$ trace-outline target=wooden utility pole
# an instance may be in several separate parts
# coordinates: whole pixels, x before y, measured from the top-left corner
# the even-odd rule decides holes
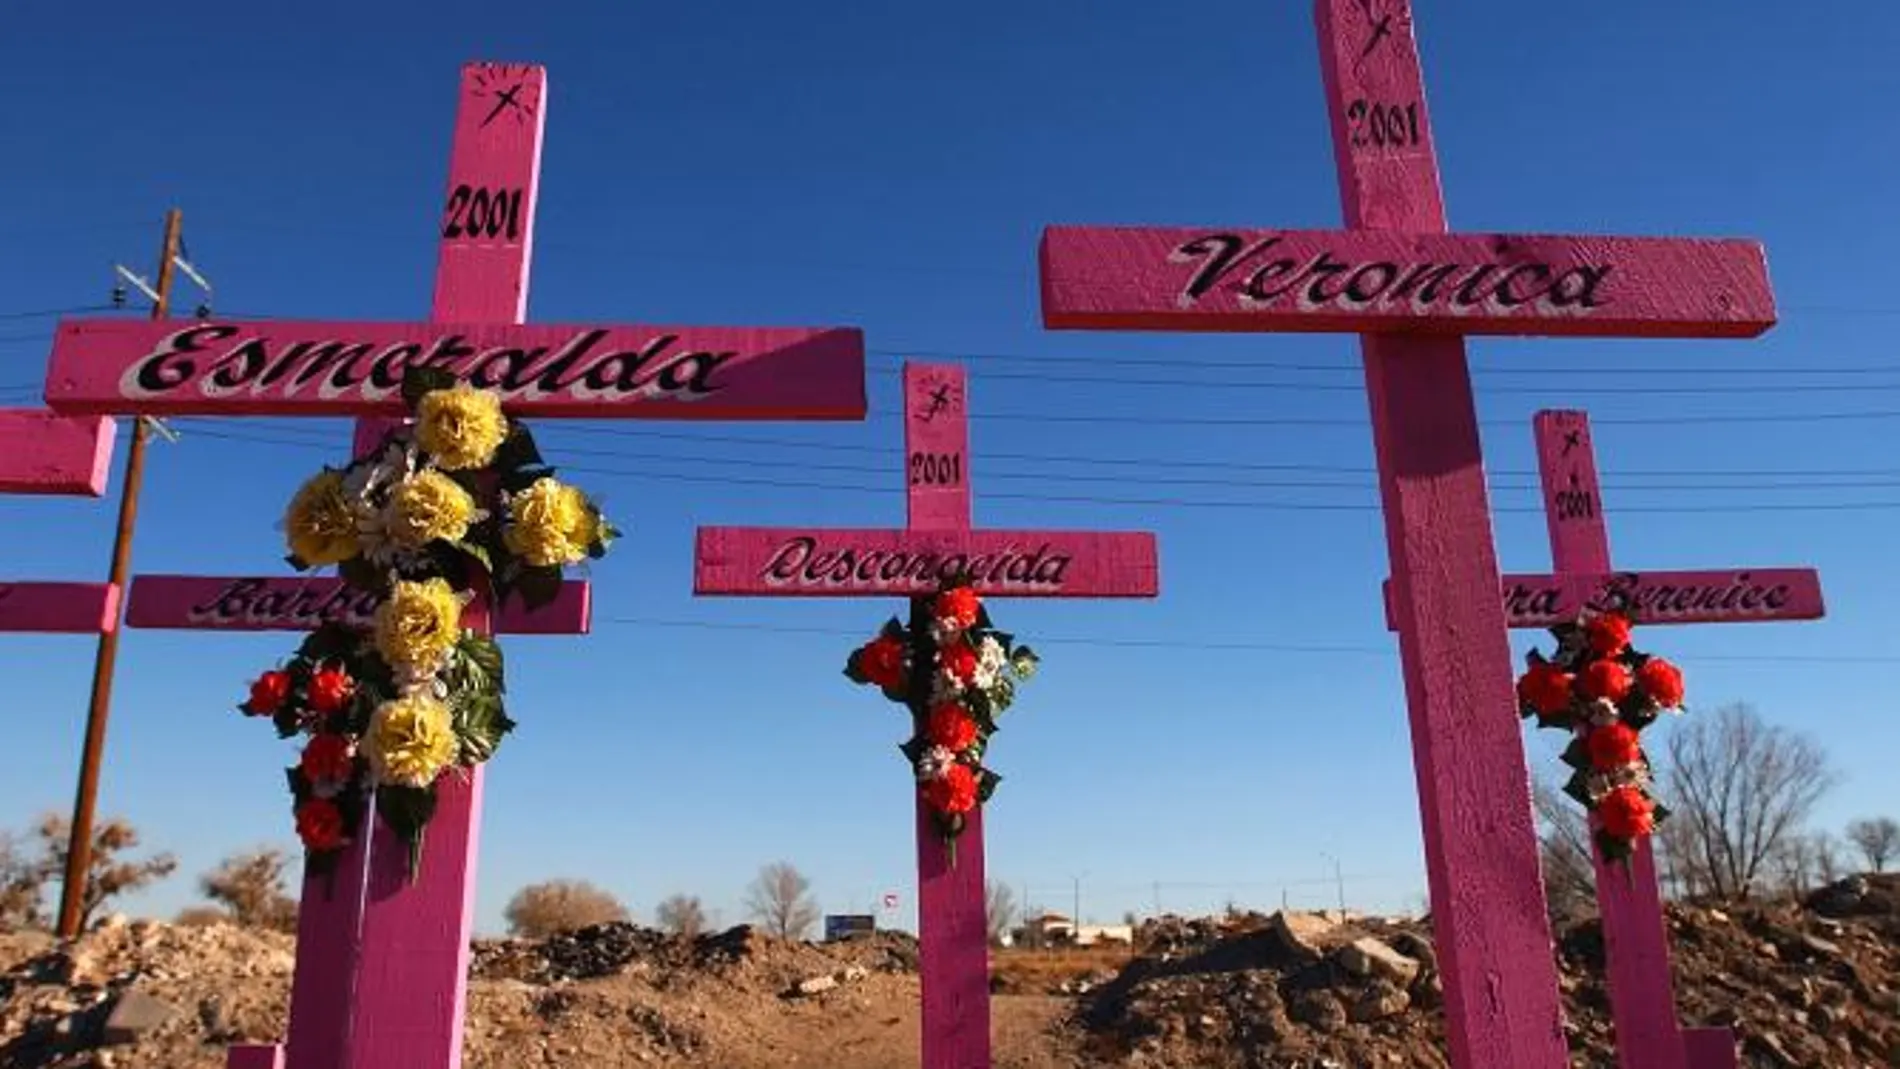
[[[78,785],[72,818],[57,930],[60,938],[76,937],[83,917],[90,863],[98,779],[123,612],[123,597],[119,616],[99,637]],[[149,435],[148,425],[144,417],[134,417],[108,581],[123,592],[128,586],[130,558]],[[166,318],[182,233],[182,212],[174,207],[166,214],[151,318]]]

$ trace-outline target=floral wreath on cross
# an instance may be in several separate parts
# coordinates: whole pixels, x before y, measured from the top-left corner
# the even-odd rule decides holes
[[[989,800],[1001,778],[982,763],[999,717],[1014,701],[1017,684],[1032,677],[1040,660],[1029,647],[1016,644],[1013,636],[996,630],[969,577],[961,576],[945,581],[936,595],[913,597],[908,625],[892,617],[878,636],[849,655],[844,674],[858,684],[877,686],[888,700],[906,706],[912,715],[912,736],[900,748],[912,766],[918,789],[955,861],[955,842],[966,826],[967,815]]]
[[[370,629],[328,622],[307,637],[292,657],[255,679],[240,712],[272,720],[280,737],[309,736],[296,765],[286,769],[296,827],[312,869],[325,870],[356,836],[370,804],[408,846],[411,877],[417,871],[441,776],[488,761],[515,723],[505,714],[503,654],[491,636],[463,624],[464,608],[485,593],[498,605],[515,595],[532,610],[557,598],[567,566],[602,557],[618,533],[584,492],[555,478],[526,426],[504,416],[498,394],[469,387],[443,368],[407,368],[400,391],[411,415],[373,450],[341,469],[327,467],[298,489],[283,518],[289,563],[300,571],[334,565],[347,585],[381,597]]]
[[[1641,747],[1640,733],[1666,713],[1681,713],[1685,691],[1682,671],[1667,660],[1637,651],[1630,644],[1633,628],[1630,618],[1619,611],[1586,612],[1575,621],[1557,624],[1549,629],[1557,644],[1550,658],[1533,648],[1527,656],[1527,669],[1515,684],[1522,718],[1535,718],[1540,727],[1562,729],[1574,735],[1560,759],[1575,771],[1562,789],[1592,814],[1595,843],[1605,860],[1627,861],[1638,840],[1649,835],[1669,814],[1652,793],[1653,778],[1649,759]]]

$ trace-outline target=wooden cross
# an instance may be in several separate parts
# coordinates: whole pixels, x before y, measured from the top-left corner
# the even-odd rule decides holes
[[[1503,603],[1510,628],[1533,629],[1576,618],[1581,610],[1625,612],[1639,624],[1746,623],[1821,619],[1825,612],[1818,574],[1810,568],[1745,568],[1714,571],[1622,572],[1612,567],[1604,504],[1587,412],[1549,409],[1535,414],[1534,425],[1554,575],[1514,574],[1503,576]],[[1595,854],[1597,896],[1605,940],[1609,990],[1620,1069],[1681,1064],[1693,1069],[1731,1069],[1737,1062],[1735,1038],[1728,1028],[1682,1029],[1677,1020],[1666,928],[1651,839],[1642,838],[1624,867]]]
[[[1448,234],[1409,1],[1405,0],[1316,0],[1322,66],[1347,231],[1051,227],[1040,249],[1044,324],[1053,329],[1356,332],[1361,339],[1409,711],[1451,1061],[1462,1068],[1561,1069],[1568,1064],[1558,987],[1512,685],[1513,674],[1499,582],[1464,335],[1748,337],[1769,329],[1775,318],[1763,251],[1754,241]]]
[[[496,390],[513,416],[730,420],[862,419],[865,413],[862,334],[857,329],[523,326],[546,104],[546,71],[537,65],[469,64],[462,74],[431,317],[428,323],[73,321],[58,326],[47,383],[47,405],[66,414],[356,416],[359,454],[403,408],[398,390],[405,365],[441,366],[480,387]],[[233,1047],[228,1063],[236,1069],[455,1069],[460,1065],[483,768],[439,782],[426,862],[411,882],[401,840],[373,816],[328,879],[305,873],[287,1044]],[[467,626],[486,627],[487,606],[473,604]]]
[[[702,527],[696,534],[694,594],[805,597],[926,596],[937,591],[942,580],[966,571],[984,596],[1077,597],[1155,597],[1158,593],[1156,540],[1151,533],[981,530],[972,528],[966,373],[960,365],[907,363],[904,370],[906,529],[841,529]],[[957,843],[955,866],[922,797],[915,802],[922,1003],[922,1065],[927,1069],[986,1069],[991,1063],[982,807],[971,812]]]
[[[0,408],[0,494],[101,497],[106,489],[117,425],[109,418],[68,418],[41,410]],[[111,583],[0,581],[0,632],[99,634],[116,627],[120,591]]]

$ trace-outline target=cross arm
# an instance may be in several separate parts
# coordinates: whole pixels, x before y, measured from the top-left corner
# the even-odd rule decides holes
[[[99,634],[112,630],[117,619],[120,592],[117,585],[67,582],[0,582],[0,632]]]
[[[1751,568],[1720,570],[1586,574],[1507,574],[1502,577],[1502,595],[1509,628],[1535,629],[1574,619],[1583,608],[1629,612],[1638,626],[1711,623],[1753,623],[1820,619],[1825,609],[1817,571],[1807,568]],[[1383,587],[1387,628],[1395,630],[1390,580]]]
[[[1148,532],[1101,532],[701,527],[696,535],[694,583],[695,595],[862,596],[908,596],[934,592],[945,578],[967,569],[980,593],[1016,597],[1154,597],[1159,594],[1156,537]]]
[[[854,328],[759,328],[425,323],[80,319],[60,322],[56,330],[45,392],[47,407],[66,415],[174,415],[403,416],[399,389],[404,368],[415,364],[446,368],[475,386],[498,392],[511,411],[526,416],[586,418],[863,420],[866,411],[862,332]]]
[[[370,626],[380,599],[355,589],[336,577],[221,577],[170,575],[139,575],[130,584],[126,626],[145,629],[243,631],[311,631],[328,622]],[[591,626],[591,589],[588,581],[565,581],[553,602],[531,611],[515,598],[499,609],[494,630],[499,634],[534,635],[572,635],[589,633]]]
[[[70,417],[39,409],[0,409],[0,494],[21,494],[99,497],[105,492],[116,434],[116,423],[102,416]]]
[[[1049,329],[1167,330],[1225,332],[1410,332],[1473,335],[1752,337],[1774,325],[1776,314],[1762,246],[1757,241],[1595,236],[1409,233],[1381,230],[1320,231],[1196,228],[1059,226],[1045,229],[1040,250],[1043,319]]]

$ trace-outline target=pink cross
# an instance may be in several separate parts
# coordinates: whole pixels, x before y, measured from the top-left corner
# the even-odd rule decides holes
[[[1408,0],[1317,0],[1322,66],[1345,217],[1346,231],[1050,227],[1040,250],[1045,325],[1053,329],[1356,332],[1361,337],[1412,736],[1451,1060],[1463,1068],[1564,1069],[1568,1055],[1512,685],[1513,672],[1499,580],[1463,336],[1477,334],[1747,338],[1767,330],[1776,318],[1763,253],[1754,241],[1449,234]],[[1680,1051],[1652,1063],[1656,1069],[1681,1069]]]
[[[1503,576],[1503,604],[1511,628],[1540,629],[1575,617],[1582,609],[1629,612],[1638,624],[1747,623],[1821,619],[1825,612],[1818,574],[1809,568],[1744,568],[1713,571],[1625,572],[1612,568],[1604,504],[1587,412],[1546,409],[1533,418],[1555,575],[1513,574]],[[1620,1069],[1644,1069],[1680,1058],[1691,1069],[1727,1069],[1737,1063],[1733,1033],[1727,1028],[1681,1029],[1677,1019],[1665,923],[1651,840],[1642,839],[1625,866],[1595,856],[1598,902],[1605,939],[1610,994]]]
[[[100,497],[105,492],[117,425],[104,417],[71,418],[40,410],[0,408],[0,494]],[[0,632],[103,634],[116,626],[120,592],[112,583],[0,582]]]
[[[469,64],[462,76],[429,323],[71,321],[58,326],[47,383],[48,407],[70,414],[356,416],[359,454],[403,408],[397,389],[407,364],[436,365],[500,394],[514,416],[729,420],[862,419],[865,412],[862,333],[855,329],[523,325],[547,99],[545,70],[537,65]],[[483,769],[439,783],[425,865],[412,883],[402,842],[373,819],[328,878],[305,875],[287,1043],[233,1047],[227,1063],[237,1069],[457,1069],[460,1064]],[[173,627],[221,587],[148,576],[140,617]],[[274,590],[290,599],[257,610],[266,619],[297,616],[308,586],[293,581]],[[585,623],[585,590],[567,596],[568,630]],[[468,626],[487,627],[487,605],[471,605]]]
[[[904,370],[906,529],[700,528],[696,538],[694,594],[796,597],[926,595],[936,591],[941,580],[966,569],[985,596],[1074,597],[1154,597],[1159,593],[1156,541],[1149,533],[973,530],[966,374],[960,365],[907,363]],[[982,808],[972,812],[957,845],[955,867],[921,798],[915,802],[922,990],[922,1065],[927,1069],[987,1069],[991,1062]]]

